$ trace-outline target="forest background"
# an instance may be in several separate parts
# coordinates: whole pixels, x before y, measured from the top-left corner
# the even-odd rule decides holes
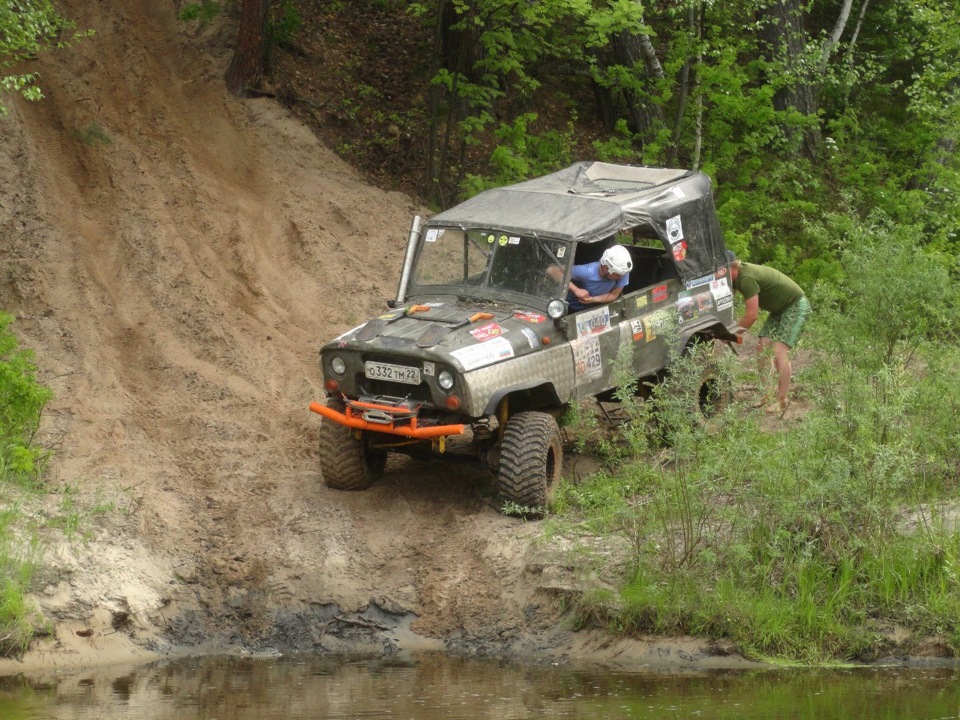
[[[954,424],[960,404],[957,295],[960,168],[956,153],[960,119],[960,13],[955,2],[759,0],[708,2],[438,0],[434,2],[303,0],[179,3],[181,20],[200,32],[223,12],[238,16],[237,52],[224,80],[236,94],[276,96],[378,186],[404,190],[441,209],[488,187],[540,175],[582,159],[698,168],[712,177],[727,244],[746,260],[772,264],[795,278],[811,294],[817,312],[809,334],[811,413],[779,433],[761,433],[755,414],[727,413],[709,430],[683,422],[682,403],[659,414],[665,446],[651,441],[645,409],[627,404],[632,418],[620,441],[601,447],[610,472],[560,494],[556,532],[606,532],[626,539],[632,554],[622,592],[581,599],[583,622],[598,619],[624,632],[687,632],[730,638],[751,654],[822,658],[878,654],[894,625],[945,638],[950,647],[960,647],[960,547],[952,503],[960,482],[960,452]],[[72,31],[44,0],[21,3],[45,20],[31,31],[40,44],[2,47],[6,70],[47,44],[63,42]],[[40,97],[36,77],[8,75],[4,89]],[[22,420],[7,433],[27,448],[34,428]],[[22,450],[6,465],[21,475],[32,460]],[[741,468],[734,487],[728,468]]]

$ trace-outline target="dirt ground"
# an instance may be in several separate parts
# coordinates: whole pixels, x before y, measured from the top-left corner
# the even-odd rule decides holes
[[[11,114],[0,123],[1,308],[16,315],[15,330],[36,355],[40,379],[56,393],[45,414],[42,439],[56,450],[49,473],[52,505],[68,490],[83,508],[110,504],[112,511],[88,516],[89,539],[48,544],[36,598],[55,632],[37,643],[22,662],[3,661],[0,673],[63,668],[199,650],[377,652],[433,648],[476,654],[592,659],[630,664],[698,663],[714,658],[709,648],[689,641],[611,642],[599,634],[568,632],[557,599],[580,580],[561,552],[534,542],[539,527],[501,516],[487,501],[490,479],[484,470],[393,459],[386,478],[365,493],[340,493],[323,487],[317,462],[318,420],[307,405],[322,396],[316,351],[322,343],[379,311],[394,293],[411,216],[423,210],[409,197],[368,186],[309,130],[270,99],[238,100],[225,92],[222,81],[233,35],[228,26],[189,31],[177,19],[173,0],[64,0],[63,12],[97,36],[36,62],[46,99],[39,104],[11,101]]]

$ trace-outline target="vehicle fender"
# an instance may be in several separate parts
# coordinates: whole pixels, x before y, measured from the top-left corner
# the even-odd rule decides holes
[[[693,337],[697,335],[702,335],[708,338],[712,338],[734,342],[738,342],[738,336],[732,333],[720,322],[713,318],[707,318],[706,320],[698,323],[691,323],[689,327],[685,324],[681,333],[678,339],[678,350],[683,351],[690,343]]]
[[[539,378],[525,382],[504,386],[491,395],[484,410],[484,415],[491,415],[495,414],[502,399],[513,394],[524,394],[534,408],[557,407],[563,403],[553,383],[543,378]]]

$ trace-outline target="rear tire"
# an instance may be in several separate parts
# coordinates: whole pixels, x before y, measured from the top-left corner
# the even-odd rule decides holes
[[[731,403],[733,399],[733,390],[726,378],[722,377],[713,366],[708,366],[704,371],[700,379],[700,384],[698,389],[697,406],[696,411],[702,420],[708,420],[722,413]]]
[[[328,418],[323,418],[320,427],[319,458],[324,482],[328,487],[339,490],[365,490],[383,475],[387,457],[387,451],[372,449],[367,432],[362,432],[359,441],[356,437],[355,431]],[[343,413],[344,405],[341,401],[331,398],[327,400],[327,407]]]
[[[502,499],[530,509],[526,516],[542,517],[559,483],[562,469],[563,453],[559,427],[551,415],[541,412],[521,412],[513,416],[506,425],[499,459],[498,490]]]

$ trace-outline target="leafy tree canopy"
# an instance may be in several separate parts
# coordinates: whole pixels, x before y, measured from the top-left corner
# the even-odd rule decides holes
[[[39,86],[37,73],[16,71],[17,67],[29,60],[45,49],[68,46],[69,41],[93,33],[89,31],[72,34],[75,24],[57,13],[50,0],[7,0],[0,4],[0,90],[9,93],[19,93],[28,100],[37,101],[43,97]],[[7,108],[0,99],[0,114],[6,114]],[[64,38],[70,33],[69,40]]]

